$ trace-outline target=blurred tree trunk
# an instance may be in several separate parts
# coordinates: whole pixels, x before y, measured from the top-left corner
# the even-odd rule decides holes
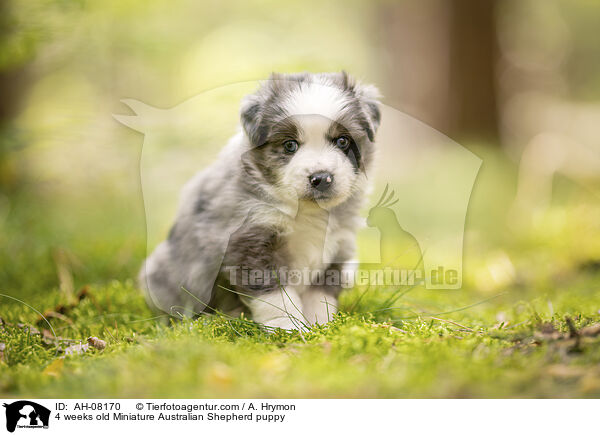
[[[450,8],[451,31],[450,36],[451,63],[450,74],[450,112],[453,116],[449,132],[450,136],[459,139],[477,139],[498,142],[498,116],[495,79],[495,69],[498,51],[496,41],[496,34],[494,10],[496,0],[452,0]]]
[[[383,60],[391,74],[387,77],[388,85],[384,92],[388,104],[421,120],[457,141],[468,140],[481,140],[498,143],[498,116],[495,83],[495,66],[497,55],[494,8],[497,0],[420,0],[416,1],[386,2],[381,4],[379,20],[384,49]]]

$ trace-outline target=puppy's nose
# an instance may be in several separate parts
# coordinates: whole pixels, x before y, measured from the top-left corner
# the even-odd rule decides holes
[[[318,172],[309,176],[309,181],[312,187],[322,192],[323,192],[329,188],[333,182],[333,174],[326,172]]]

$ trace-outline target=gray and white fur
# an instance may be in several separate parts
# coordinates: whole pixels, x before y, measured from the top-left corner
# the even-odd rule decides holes
[[[380,122],[378,92],[374,87],[360,84],[344,73],[303,74],[274,74],[253,94],[246,97],[241,104],[241,131],[231,138],[214,163],[191,179],[183,190],[176,219],[167,240],[161,243],[146,261],[140,273],[140,282],[153,306],[170,313],[196,314],[217,310],[229,313],[248,312],[254,320],[267,326],[294,329],[329,321],[336,310],[340,284],[319,281],[288,284],[277,279],[244,285],[243,270],[307,270],[325,273],[339,269],[354,256],[356,229],[360,223],[359,214],[368,187],[367,175],[373,159],[375,134]]]

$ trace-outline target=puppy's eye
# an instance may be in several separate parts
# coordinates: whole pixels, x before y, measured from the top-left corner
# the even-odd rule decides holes
[[[350,139],[345,136],[342,136],[335,139],[334,142],[335,145],[342,150],[346,150],[350,145]]]
[[[283,146],[286,153],[293,153],[297,151],[298,147],[298,142],[294,140],[287,140],[289,141],[284,142]]]

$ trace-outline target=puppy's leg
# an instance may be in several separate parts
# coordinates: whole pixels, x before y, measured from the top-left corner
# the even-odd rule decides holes
[[[285,329],[290,330],[300,330],[309,324],[303,314],[302,301],[295,289],[291,287],[287,287],[284,289],[275,289],[241,298],[249,308],[251,312],[253,320],[268,327]]]
[[[324,324],[330,321],[335,313],[337,312],[337,298],[332,293],[331,289],[316,286],[308,288],[302,296],[304,314],[307,320],[312,324]]]
[[[296,289],[291,286],[281,286],[277,280],[272,277],[271,272],[280,270],[280,266],[288,264],[285,245],[276,228],[254,225],[247,220],[238,230],[231,235],[224,262],[224,270],[228,270],[227,279],[239,295],[241,300],[250,310],[254,320],[269,327],[278,327],[286,329],[300,329],[307,323],[302,313],[302,302]]]
[[[345,281],[344,272],[349,267],[342,261],[329,265],[324,272],[324,277],[325,281],[317,282],[310,286],[308,286],[302,296],[304,311],[305,316],[311,324],[324,324],[332,320],[333,316],[338,310],[338,296],[342,290],[342,286]]]

